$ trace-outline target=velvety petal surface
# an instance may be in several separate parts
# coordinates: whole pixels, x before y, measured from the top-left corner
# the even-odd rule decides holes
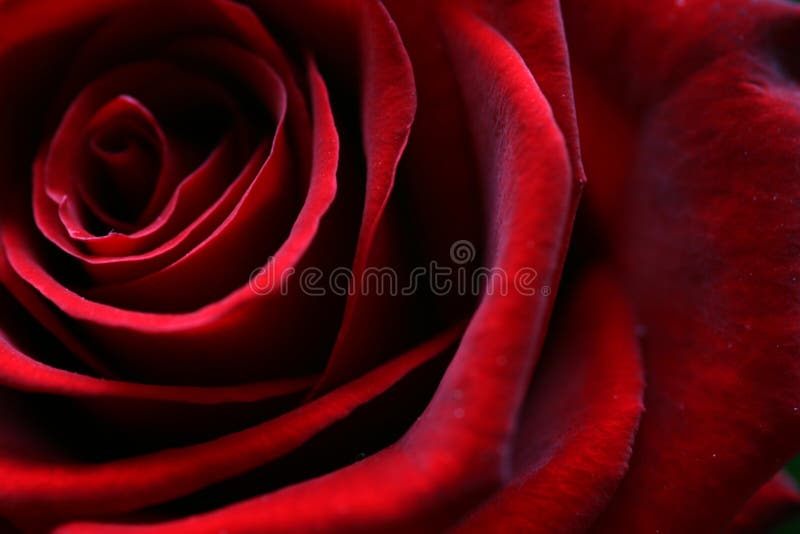
[[[800,492],[795,481],[790,474],[784,471],[780,471],[766,484],[759,489],[757,493],[750,498],[744,506],[736,515],[732,524],[726,531],[732,534],[743,534],[764,532],[779,526],[782,522],[795,516],[800,512]]]
[[[3,515],[23,520],[36,519],[38,514],[49,518],[85,516],[96,513],[98,506],[104,515],[128,511],[179,497],[277,458],[298,446],[325,427],[346,416],[358,406],[383,392],[411,370],[443,352],[460,334],[461,328],[455,328],[435,339],[341,389],[293,411],[247,430],[226,436],[214,441],[184,448],[160,451],[150,455],[97,465],[86,465],[33,461],[24,458],[4,457],[0,462],[3,483],[0,489]]]
[[[627,474],[609,508],[596,525],[596,531],[706,532],[724,529],[749,497],[800,450],[800,363],[799,359],[800,223],[797,214],[800,167],[800,116],[796,54],[800,8],[788,2],[638,1],[617,0],[599,3],[565,1],[565,18],[576,66],[587,73],[591,82],[583,87],[599,94],[583,102],[610,102],[595,119],[620,109],[623,116],[606,135],[632,128],[630,149],[620,150],[620,160],[599,173],[614,178],[608,171],[627,173],[616,177],[619,210],[597,210],[617,219],[606,236],[619,262],[640,323],[647,389],[644,414]],[[586,158],[587,172],[592,177],[592,158]],[[605,125],[594,123],[588,130],[599,132]]]
[[[634,438],[643,409],[644,384],[632,309],[618,282],[604,268],[588,274],[573,291],[564,310],[557,312],[542,359],[536,370],[522,414],[514,451],[513,479],[485,504],[468,516],[456,532],[514,532],[569,533],[586,531],[609,502],[627,469]]]

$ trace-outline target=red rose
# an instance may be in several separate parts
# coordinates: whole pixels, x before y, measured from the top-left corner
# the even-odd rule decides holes
[[[0,166],[0,526],[13,531],[75,533],[114,532],[673,532],[756,531],[798,508],[800,495],[780,470],[800,448],[800,9],[782,0],[605,0],[592,2],[543,0],[250,0],[10,0],[0,5]]]

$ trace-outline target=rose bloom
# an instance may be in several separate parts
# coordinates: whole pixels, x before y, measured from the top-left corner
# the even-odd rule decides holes
[[[78,533],[627,532],[640,533],[764,532],[800,509],[800,495],[783,468],[800,450],[800,5],[781,0],[4,0],[0,10],[0,531]]]

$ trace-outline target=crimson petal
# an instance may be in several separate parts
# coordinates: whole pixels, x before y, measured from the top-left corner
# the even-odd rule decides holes
[[[192,518],[148,526],[93,525],[75,524],[62,532],[204,532],[225,529],[233,531],[324,532],[427,531],[440,529],[504,482],[509,474],[510,446],[520,408],[543,336],[551,304],[548,298],[514,295],[488,295],[476,313],[436,394],[423,416],[397,444],[356,464],[321,477],[264,496]],[[553,118],[551,109],[521,58],[503,37],[472,14],[453,6],[442,14],[447,17],[447,40],[474,117],[475,140],[485,151],[485,179],[494,185],[496,207],[495,234],[499,236],[493,264],[513,276],[523,268],[535,265],[543,281],[557,281],[571,222],[570,207],[578,181],[573,178],[566,143]],[[503,339],[494,334],[500,329],[511,334]],[[381,481],[381,491],[375,491],[376,481]]]
[[[752,497],[736,515],[732,525],[725,531],[729,534],[756,534],[764,532],[779,525],[783,521],[800,512],[800,491],[790,474],[784,471],[780,471]]]
[[[5,456],[0,459],[0,512],[4,516],[27,521],[43,513],[47,517],[72,517],[96,514],[99,508],[105,514],[123,512],[174,499],[251,469],[281,456],[294,449],[328,426],[345,417],[355,409],[388,389],[404,376],[427,361],[443,353],[460,335],[462,327],[455,327],[346,386],[288,413],[254,427],[205,443],[97,465],[66,463],[51,464]]]
[[[628,472],[611,504],[596,527],[598,532],[639,531],[717,531],[725,527],[748,498],[800,449],[800,388],[799,270],[800,222],[797,215],[800,137],[796,60],[785,52],[797,47],[800,7],[781,1],[758,2],[697,0],[692,2],[618,0],[596,3],[565,1],[566,22],[576,59],[637,123],[638,127],[622,211],[625,224],[609,237],[622,263],[644,334],[643,355],[648,383],[644,414]],[[613,65],[600,77],[592,65]],[[614,41],[599,37],[616,34]]]
[[[586,276],[574,291],[564,315],[557,318],[557,326],[535,375],[522,417],[516,444],[514,467],[515,477],[507,486],[463,522],[457,532],[516,532],[567,533],[587,531],[612,497],[627,468],[635,434],[643,408],[644,381],[632,309],[618,282],[602,269]]]

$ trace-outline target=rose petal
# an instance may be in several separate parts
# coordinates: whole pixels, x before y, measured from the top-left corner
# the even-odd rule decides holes
[[[296,393],[308,388],[315,383],[316,377],[299,378],[217,388],[164,386],[140,384],[95,378],[51,367],[35,360],[16,349],[0,330],[0,385],[24,391],[76,397],[137,399],[199,404],[238,403],[254,402],[266,398]]]
[[[648,388],[645,400],[647,408],[636,442],[630,469],[610,507],[597,526],[598,532],[639,531],[717,531],[725,527],[745,501],[800,449],[800,381],[799,270],[800,222],[797,216],[800,139],[796,60],[786,50],[797,45],[800,9],[786,2],[690,2],[617,0],[591,6],[584,2],[565,2],[573,50],[585,67],[602,64],[615,66],[602,74],[608,92],[640,122],[623,211],[625,223],[621,233],[610,236],[625,266],[625,277],[640,317]],[[599,37],[615,34],[613,42]]]
[[[586,531],[611,499],[626,470],[643,405],[644,383],[631,308],[618,283],[602,270],[588,274],[575,290],[563,315],[556,318],[557,326],[534,376],[516,440],[514,479],[502,490],[466,519],[456,532],[516,532],[569,533]]]
[[[362,287],[363,273],[369,264],[373,245],[394,184],[398,162],[405,148],[416,109],[416,94],[411,64],[396,28],[384,7],[377,2],[367,1],[362,6],[360,31],[361,77],[361,115],[364,149],[367,160],[367,174],[365,203],[355,256],[352,266],[352,293],[348,299],[337,339],[316,392],[322,392],[355,376],[369,367],[369,360],[375,358],[375,353],[363,344],[364,333],[372,330],[360,323],[366,319],[370,325],[380,324],[375,315],[379,311],[369,302],[374,301]],[[383,337],[378,330],[371,337]],[[377,262],[382,267],[387,263]]]
[[[82,200],[93,200],[87,194],[87,175],[98,174],[84,154],[99,120],[108,121],[104,116],[126,102],[129,115],[137,110],[149,126],[161,168],[157,180],[143,200],[148,203],[140,217],[152,218],[155,211],[165,206],[175,187],[191,168],[204,158],[181,146],[187,143],[164,133],[156,118],[140,104],[130,97],[112,99],[121,94],[132,94],[145,101],[163,116],[165,108],[176,107],[174,102],[167,102],[191,90],[194,98],[219,102],[219,106],[236,115],[235,106],[219,87],[205,79],[189,73],[167,62],[145,62],[120,68],[89,85],[70,107],[52,141],[45,144],[34,166],[34,211],[37,222],[45,235],[66,251],[78,257],[87,258],[83,253],[85,245],[92,254],[101,253],[104,242],[116,236],[119,243],[121,235],[116,231],[110,236],[99,237],[85,228],[77,204]],[[121,222],[103,212],[104,208],[89,204],[96,216],[120,227],[118,231],[134,232],[144,223]],[[281,88],[273,84],[275,113],[280,116]],[[153,78],[161,79],[171,90],[162,89],[153,95]],[[58,219],[51,212],[56,204],[59,208]],[[93,108],[95,112],[94,118],[90,114]],[[110,100],[104,109],[100,107]]]
[[[253,183],[266,180],[255,172],[264,163],[266,153],[263,146],[255,151],[247,165],[222,195],[205,210],[194,207],[194,211],[202,212],[179,233],[165,242],[157,241],[169,236],[170,227],[159,226],[152,232],[137,236],[130,236],[128,247],[135,246],[133,251],[129,247],[121,257],[86,254],[59,236],[57,230],[49,230],[54,224],[43,218],[48,213],[43,213],[37,221],[46,235],[63,249],[79,259],[92,278],[100,282],[117,281],[138,277],[165,267],[197,246],[213,232],[246,196],[255,196],[251,189],[257,189]],[[287,110],[285,86],[272,69],[259,58],[250,53],[226,43],[204,41],[193,43],[193,48],[207,51],[206,55],[227,63],[231,70],[245,78],[256,90],[261,101],[269,108],[277,123],[275,137],[285,143],[287,135],[282,131]],[[147,72],[145,63],[140,66],[123,69],[121,76],[133,69],[147,88],[155,74]],[[269,198],[256,198],[264,203],[265,213],[282,211],[269,204]],[[137,250],[148,245],[156,247],[146,252]],[[59,176],[69,173],[53,171]],[[43,202],[35,196],[37,206]],[[80,137],[74,132],[68,138]],[[113,90],[126,90],[124,85]],[[165,224],[171,221],[164,219]]]
[[[281,287],[275,287],[270,295],[256,293],[246,284],[221,300],[191,313],[183,314],[154,314],[130,311],[88,301],[59,284],[30,254],[31,248],[19,246],[25,236],[19,232],[18,220],[12,220],[1,229],[11,244],[6,251],[10,263],[23,278],[68,315],[85,323],[91,330],[93,340],[113,348],[113,356],[125,362],[119,366],[136,375],[143,371],[161,383],[216,383],[227,375],[230,381],[250,381],[260,368],[265,375],[278,376],[313,372],[309,363],[319,357],[319,352],[308,346],[327,342],[323,336],[316,338],[281,325],[295,324],[299,317],[328,313],[321,299],[303,294],[296,290],[291,295],[280,295]],[[336,191],[335,175],[338,151],[338,140],[324,85],[312,64],[309,77],[314,91],[315,129],[315,151],[313,175],[308,198],[288,238],[267,266],[278,276],[297,264],[312,244],[320,221],[334,199]],[[268,340],[275,354],[272,358],[264,358],[264,340]],[[293,361],[282,360],[279,356],[292,350]],[[235,360],[220,357],[229,353],[238,354]],[[171,354],[167,361],[160,354]],[[187,286],[185,279],[180,285]]]
[[[0,510],[5,517],[68,517],[91,516],[101,510],[104,515],[136,509],[177,498],[236,475],[277,458],[296,448],[326,427],[345,417],[358,407],[381,394],[418,366],[442,353],[455,341],[462,331],[462,327],[456,327],[344,387],[284,415],[249,429],[198,445],[156,452],[148,455],[95,465],[62,463],[55,465],[5,456],[0,459]]]
[[[550,308],[550,300],[513,293],[507,296],[487,295],[473,320],[432,402],[418,422],[396,445],[342,470],[248,501],[180,521],[135,527],[75,524],[61,532],[204,532],[220,530],[239,531],[304,532],[438,531],[460,514],[499,486],[509,474],[509,450],[521,404],[543,335]],[[485,180],[496,185],[497,220],[494,233],[499,234],[494,266],[505,269],[512,277],[524,267],[536,266],[543,280],[556,282],[572,216],[568,212],[577,182],[573,179],[564,138],[554,121],[550,108],[518,53],[498,33],[471,14],[454,7],[445,13],[447,38],[475,123],[475,140],[486,156]],[[508,334],[501,339],[495,334],[501,330]]]
[[[796,483],[788,473],[782,471],[777,474],[754,495],[736,515],[732,525],[725,531],[731,534],[756,534],[768,531],[776,527],[783,521],[800,512],[800,494]]]

